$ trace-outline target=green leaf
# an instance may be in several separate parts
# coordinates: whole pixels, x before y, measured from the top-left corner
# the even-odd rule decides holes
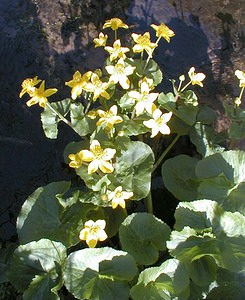
[[[144,125],[143,123],[144,119],[142,117],[133,119],[134,120],[127,118],[129,117],[124,116],[124,121],[121,126],[119,130],[124,132],[124,135],[131,136],[142,134],[146,133],[148,130]]]
[[[162,82],[163,76],[159,66],[158,65],[153,59],[151,59],[148,64],[145,70],[145,75],[148,79],[149,78],[153,79],[153,85],[156,86]]]
[[[191,128],[191,126],[186,124],[186,123],[179,118],[175,115],[173,115],[168,123],[168,125],[170,128],[171,133],[175,133],[181,135],[181,136],[186,135],[188,135]]]
[[[83,221],[88,211],[95,207],[91,204],[84,204],[76,200],[74,197],[78,198],[78,194],[74,194],[70,199],[66,200],[72,203],[66,207],[60,198],[66,193],[70,186],[70,182],[55,182],[43,187],[38,188],[33,194],[29,196],[23,205],[20,213],[17,219],[17,230],[20,243],[26,243],[43,238],[47,238],[61,242],[68,247],[79,242],[79,231],[83,225]]]
[[[216,279],[216,275],[217,265],[216,266],[214,259],[211,257],[205,256],[201,258],[190,263],[186,264],[186,268],[192,281],[199,286],[206,286],[206,285],[211,283]]]
[[[119,99],[118,104],[123,110],[131,110],[134,105],[135,105],[135,101],[127,94],[129,93],[126,93]]]
[[[243,151],[229,150],[231,151],[225,151],[221,153],[217,153],[207,157],[203,160],[199,161],[196,167],[196,172],[197,176],[201,181],[199,188],[199,193],[200,197],[218,201],[226,210],[234,211],[238,211],[244,214],[245,212],[245,204],[244,200],[243,193],[245,186],[245,152]]]
[[[135,73],[140,77],[143,75],[148,78],[153,79],[153,85],[156,86],[162,82],[163,76],[159,66],[158,65],[153,59],[150,60],[145,69],[145,60],[143,64],[140,59],[135,59],[133,60],[129,60],[129,62],[131,65],[136,67]]]
[[[23,300],[47,299],[54,300],[60,299],[57,293],[59,289],[53,288],[52,289],[53,281],[49,274],[42,275],[44,274],[41,275],[36,275],[31,282],[28,288],[23,294]]]
[[[117,234],[120,226],[124,220],[127,216],[127,212],[126,210],[121,208],[122,207],[118,207],[115,209],[110,208],[112,207],[108,207],[103,209],[104,213],[104,218],[106,221],[106,232],[109,238]]]
[[[189,279],[188,274],[182,264],[178,260],[174,259],[170,259],[166,261],[159,267],[148,268],[141,272],[139,276],[137,284],[131,288],[130,294],[133,300],[139,300],[137,299],[148,300],[160,300],[167,299],[165,300],[177,299],[181,300],[188,299],[189,293]]]
[[[71,253],[68,257],[64,273],[65,285],[70,292],[78,299],[81,299],[116,300],[120,297],[120,300],[128,300],[129,294],[129,286],[127,282],[132,280],[136,274],[137,270],[135,262],[131,256],[125,252],[106,247],[105,248],[93,249],[85,249]]]
[[[217,120],[217,115],[215,111],[213,109],[206,105],[199,105],[199,110],[197,116],[197,121],[203,123],[201,124],[210,125]]]
[[[81,137],[85,136],[89,133],[95,130],[96,126],[95,127],[95,122],[86,116],[84,114],[84,106],[80,103],[72,103],[70,108],[70,112],[71,122],[74,129]]]
[[[172,111],[174,115],[178,117],[188,125],[193,126],[196,121],[197,114],[198,110],[198,106],[196,106],[197,97],[196,96],[193,91],[186,91],[185,93],[180,96],[184,98],[178,98],[171,93],[171,92],[166,94],[162,93],[159,94],[158,101],[159,105],[163,108],[169,111]]]
[[[179,155],[165,161],[162,167],[162,176],[164,183],[166,187],[177,199],[182,200],[190,201],[196,199],[197,199],[198,193],[199,180],[197,178],[195,174],[195,168],[199,159],[185,155]]]
[[[54,139],[56,139],[58,134],[58,123],[60,120],[58,116],[47,106],[43,111],[41,114],[41,119],[44,132],[47,138]],[[50,103],[51,106],[62,115],[64,116],[69,112],[71,99],[70,98],[66,98],[61,101],[55,102]]]
[[[147,196],[150,190],[151,180],[151,174],[154,161],[154,155],[151,148],[146,144],[142,142],[130,142],[124,146],[127,149],[122,151],[120,156],[116,158],[115,169],[113,175],[116,179],[119,185],[126,188],[134,193],[133,198],[135,200],[141,199]]]
[[[13,253],[17,246],[16,247],[16,243],[11,243],[7,242],[5,248],[1,248],[0,251],[0,284],[7,282],[8,282],[7,273],[8,267],[10,263],[11,265],[11,261],[13,254]],[[0,289],[1,291],[1,286]],[[0,294],[1,296],[1,292]]]
[[[180,203],[176,210],[175,217],[176,221],[175,228],[179,231],[172,231],[170,241],[167,242],[167,246],[171,254],[182,262],[187,264],[206,256],[209,256],[213,258],[218,266],[229,270],[235,272],[242,270],[245,264],[245,216],[237,212],[233,213],[224,211],[218,204],[217,202],[209,200],[198,200],[190,203],[186,202]]]
[[[213,288],[209,294],[207,295],[206,300],[244,300],[245,298],[245,287],[238,283],[239,282],[228,282],[218,286],[218,287]]]
[[[24,299],[40,299],[40,295],[47,295],[47,299],[58,299],[57,292],[63,283],[62,272],[65,263],[66,255],[66,249],[63,244],[46,239],[41,239],[41,240],[18,246],[14,253],[12,263],[9,269],[8,276],[10,281],[19,291],[24,292],[25,290]]]
[[[146,213],[135,213],[128,216],[124,221],[121,226],[119,230],[119,236],[122,248],[133,256],[138,264],[144,265],[148,265],[152,264],[156,262],[159,256],[159,251],[162,251],[166,249],[166,242],[170,235],[170,228],[164,222],[150,214]]]
[[[233,121],[230,125],[229,130],[229,138],[233,140],[240,140],[245,138],[245,120],[242,122],[237,122]]]
[[[191,128],[190,133],[190,138],[191,142],[195,145],[197,150],[202,156],[206,157],[218,152],[223,152],[224,148],[216,144],[215,137],[214,129],[211,127],[203,124],[199,122],[198,122]]]

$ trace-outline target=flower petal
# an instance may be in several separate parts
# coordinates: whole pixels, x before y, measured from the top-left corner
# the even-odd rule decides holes
[[[88,174],[91,174],[97,171],[99,167],[99,160],[96,159],[92,161],[88,166]]]
[[[111,173],[115,170],[114,169],[113,165],[109,162],[101,160],[100,162],[99,160],[99,169],[104,173]]]

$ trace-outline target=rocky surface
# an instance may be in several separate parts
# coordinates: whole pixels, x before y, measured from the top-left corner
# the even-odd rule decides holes
[[[208,103],[218,112],[220,119],[218,124],[219,130],[226,125],[223,117],[222,102],[226,99],[231,100],[238,94],[238,80],[233,76],[236,69],[245,69],[245,15],[245,0],[202,0],[198,1],[186,0],[127,0],[123,1],[87,0],[62,0],[58,1],[40,0],[0,0],[0,78],[1,82],[0,95],[0,175],[1,185],[0,236],[2,240],[15,239],[15,224],[16,216],[25,198],[39,186],[54,181],[68,178],[66,167],[62,163],[62,153],[65,146],[70,140],[77,138],[64,126],[61,137],[54,141],[45,139],[40,122],[40,109],[36,107],[26,108],[25,101],[18,98],[21,81],[28,77],[37,75],[46,80],[48,87],[58,87],[59,91],[54,101],[69,95],[69,88],[64,86],[64,81],[69,80],[77,68],[82,72],[100,67],[104,54],[100,49],[93,49],[93,39],[101,28],[105,20],[115,16],[120,17],[128,23],[132,32],[140,32],[148,30],[150,24],[164,22],[175,31],[176,35],[170,44],[161,42],[156,54],[156,59],[163,69],[164,77],[163,89],[168,89],[168,78],[176,78],[181,74],[188,71],[191,66],[195,66],[197,70],[206,73],[205,88],[196,90],[201,100]]]

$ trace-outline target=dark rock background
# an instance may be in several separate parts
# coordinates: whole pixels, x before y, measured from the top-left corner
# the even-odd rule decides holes
[[[170,44],[161,42],[155,56],[164,73],[164,81],[160,88],[167,90],[169,86],[168,78],[178,78],[179,75],[187,72],[192,65],[199,71],[204,72],[207,76],[204,89],[197,89],[200,101],[210,104],[218,113],[217,129],[222,130],[226,125],[222,105],[224,99],[232,101],[239,91],[238,80],[233,76],[236,69],[245,70],[245,0],[202,0],[198,1],[186,0],[114,0],[110,1],[102,0],[1,0],[0,5],[0,170],[0,241],[16,240],[15,221],[20,208],[27,196],[40,186],[55,181],[69,178],[68,170],[64,164],[62,155],[64,147],[70,141],[78,138],[64,125],[57,140],[46,140],[41,127],[40,118],[41,109],[37,106],[28,108],[23,99],[19,99],[20,86],[23,79],[37,75],[46,81],[46,87],[56,87],[60,90],[52,99],[57,100],[67,97],[71,90],[63,84],[72,78],[72,74],[78,69],[82,72],[100,67],[104,56],[102,49],[93,49],[93,40],[101,29],[104,21],[116,16],[122,18],[130,27],[131,32],[151,31],[149,24],[164,22],[177,33]]]

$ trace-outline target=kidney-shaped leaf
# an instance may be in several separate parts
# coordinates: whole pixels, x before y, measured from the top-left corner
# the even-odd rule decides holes
[[[58,299],[57,292],[63,283],[63,279],[61,275],[61,271],[64,267],[66,256],[66,249],[64,245],[60,243],[45,239],[42,239],[36,242],[31,242],[25,245],[21,245],[14,251],[13,259],[8,272],[8,277],[11,283],[20,291],[25,292],[25,299],[42,299],[37,297],[42,290],[42,296],[47,295],[47,299]]]
[[[218,266],[229,270],[235,272],[242,270],[245,264],[245,217],[241,214],[237,212],[236,213],[226,212],[215,202],[210,200],[201,200],[188,203],[180,203],[175,213],[176,223],[175,227],[181,231],[172,231],[170,241],[167,242],[167,246],[171,254],[182,262],[188,263],[206,256],[211,256],[215,261]]]
[[[170,228],[164,222],[150,214],[146,213],[135,213],[128,216],[124,221],[120,227],[119,231],[119,235],[122,246],[123,249],[129,253],[135,258],[136,262],[142,265],[149,265],[155,263],[157,260],[159,255],[159,251],[162,251],[166,249],[166,242],[170,235]]]
[[[146,197],[149,193],[151,181],[151,174],[154,161],[154,155],[151,148],[146,144],[142,142],[129,142],[126,146],[126,150],[122,151],[121,156],[117,158],[115,166],[114,176],[118,179],[118,184],[126,187],[134,193],[133,199],[137,200]]]
[[[227,210],[233,211],[238,211],[244,214],[245,212],[244,190],[245,190],[245,151],[239,151],[231,150],[209,156],[204,159],[199,161],[196,167],[196,172],[197,176],[201,181],[199,188],[199,194],[200,198],[204,198],[213,200],[217,201]]]
[[[65,285],[70,292],[78,299],[115,300],[119,299],[128,300],[129,292],[129,286],[127,282],[132,280],[137,273],[137,269],[135,261],[128,253],[110,248],[106,247],[105,248],[91,249],[84,249],[71,253],[67,259],[64,275],[65,281]]]
[[[196,164],[197,164],[199,159],[185,155],[179,155],[169,159],[162,164],[162,176],[164,183],[166,187],[176,198],[180,200],[189,201],[197,199],[198,193],[199,180],[196,178],[195,171]]]
[[[141,272],[139,276],[137,284],[131,288],[130,295],[135,300],[141,299],[142,300],[160,300],[167,299],[165,300],[176,299],[188,299],[189,293],[189,279],[188,274],[182,264],[178,260],[174,259],[170,259],[166,261],[159,267],[148,268]]]
[[[29,196],[23,205],[17,220],[17,230],[20,243],[24,244],[25,243],[43,238],[47,238],[53,240],[61,242],[68,247],[79,242],[79,231],[83,225],[83,219],[87,212],[94,207],[93,204],[82,203],[79,201],[75,202],[73,198],[77,196],[74,194],[70,200],[74,203],[70,206],[64,207],[65,202],[60,199],[67,191],[70,186],[70,182],[64,182],[54,182],[43,187],[38,188],[34,193]]]

